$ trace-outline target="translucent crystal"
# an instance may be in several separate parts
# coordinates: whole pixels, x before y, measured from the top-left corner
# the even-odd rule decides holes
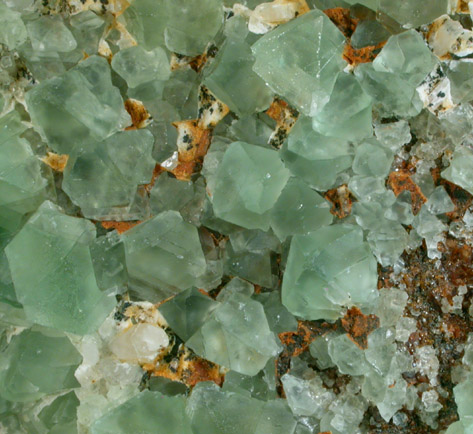
[[[348,142],[343,140],[324,136],[313,130],[311,118],[305,117],[301,117],[296,123],[289,135],[287,141],[281,149],[280,155],[286,167],[290,170],[292,174],[299,177],[312,187],[323,191],[332,187],[339,173],[351,166],[353,157],[352,156],[353,151],[351,150]]]
[[[473,194],[473,185],[472,178],[469,172],[472,164],[473,164],[473,151],[465,146],[458,146],[454,152],[449,167],[442,172],[442,177],[458,185]]]
[[[17,297],[24,307],[27,317],[38,324],[78,334],[90,333],[97,329],[115,305],[114,297],[108,297],[98,289],[89,248],[96,235],[94,225],[89,221],[64,215],[58,206],[45,201],[5,249],[8,260]]]
[[[70,158],[64,172],[64,178],[62,186],[73,202],[80,207],[85,217],[100,220],[135,220],[146,217],[146,213],[131,209],[137,193],[137,185],[150,183],[155,163],[151,155],[153,144],[153,135],[147,130],[132,130],[117,133],[102,142],[89,143],[86,149]]]
[[[65,25],[59,16],[43,16],[35,20],[28,22],[26,26],[32,46],[35,51],[46,52],[67,52],[77,48],[77,43],[69,29]]]
[[[229,37],[219,52],[214,62],[206,71],[206,76],[204,83],[216,97],[229,106],[230,110],[234,111],[239,116],[241,116],[264,110],[269,106],[272,100],[272,93],[265,83],[252,69],[255,59],[250,47],[243,39],[233,37]],[[230,80],[232,85],[228,86]]]
[[[97,56],[91,56],[61,76],[42,81],[26,93],[26,102],[34,126],[47,140],[50,147],[56,152],[69,154],[77,152],[91,142],[100,141],[121,129],[132,123],[125,110],[119,90],[112,85],[109,65],[105,59]]]
[[[165,426],[168,434],[192,434],[189,420],[185,414],[185,410],[186,402],[184,396],[165,396],[158,392],[144,391],[113,409],[100,418],[91,426],[91,434],[106,434],[110,433],[125,434],[132,432],[150,433],[155,431],[157,426]]]
[[[153,0],[137,0],[124,12],[124,17],[127,27],[131,33],[145,49],[150,50],[164,44],[170,51],[189,56],[193,56],[203,53],[207,45],[217,33],[223,23],[223,9],[221,0],[208,0],[204,2],[197,0],[166,0],[158,4]],[[205,21],[205,26],[200,25]]]
[[[245,375],[255,375],[264,367],[269,359],[279,353],[280,349],[273,334],[270,330],[263,308],[261,304],[240,294],[234,294],[219,305],[212,313],[210,317],[203,325],[186,343],[192,349],[199,355],[213,362]]]
[[[472,78],[473,68],[473,61],[470,59],[460,59],[462,60],[452,61],[449,65],[449,69],[446,71],[451,85],[451,93],[455,103],[468,102],[473,99],[473,82]]]
[[[433,21],[434,19],[447,12],[448,0],[427,0],[422,5],[415,0],[408,0],[396,5],[395,3],[388,0],[380,0],[379,9],[407,28],[417,27],[423,24],[427,24]]]
[[[389,148],[392,152],[396,153],[401,146],[410,142],[412,137],[410,132],[410,128],[408,122],[404,120],[401,120],[396,122],[383,124],[379,124],[375,126],[375,134],[380,143]]]
[[[27,30],[21,18],[21,14],[20,13],[9,8],[5,4],[0,4],[0,42],[6,45],[11,50],[15,49],[23,43],[27,38]]]
[[[324,135],[336,137],[342,139],[355,141],[372,136],[372,104],[371,97],[366,94],[356,79],[352,74],[340,73],[335,81],[329,101],[322,108],[318,108],[313,119],[313,125],[314,129]]]
[[[310,188],[303,182],[296,178],[291,178],[285,186],[271,212],[271,226],[278,237],[283,240],[289,235],[308,233],[317,229],[322,226],[329,225],[334,217],[330,214],[328,202],[317,193]]]
[[[364,375],[369,369],[365,356],[365,352],[361,349],[346,335],[342,335],[328,341],[328,351],[332,360],[337,366],[340,372],[344,374],[355,375]]]
[[[351,44],[354,48],[358,49],[369,46],[374,46],[379,44],[385,41],[389,38],[390,34],[378,21],[372,20],[363,20],[357,25],[355,30],[351,37]],[[379,0],[371,0],[374,2],[379,2]],[[361,4],[363,2],[356,2]]]
[[[192,422],[192,429],[194,434],[231,434],[236,426],[243,432],[251,434],[293,434],[296,427],[296,421],[284,400],[273,400],[263,401],[233,392],[224,392],[216,384],[203,382],[198,384],[193,390],[187,406],[187,412]]]
[[[235,277],[230,282],[225,285],[217,296],[216,300],[223,301],[227,299],[236,293],[242,294],[249,297],[254,294],[254,286],[250,283],[242,279]]]
[[[455,207],[450,197],[443,186],[438,186],[429,197],[427,202],[425,205],[428,210],[433,214],[437,215],[454,211]]]
[[[259,228],[265,230],[269,229],[270,210],[277,200],[289,177],[289,171],[285,169],[276,152],[242,142],[234,142],[228,148],[218,169],[212,199],[213,206],[216,216],[232,223],[251,229]],[[227,199],[232,196],[231,202]]]
[[[314,9],[278,27],[261,38],[251,47],[256,59],[253,69],[274,91],[286,99],[305,114],[316,114],[328,101],[338,73],[342,70],[344,63],[342,55],[345,38],[327,16],[318,10]],[[301,44],[301,39],[307,43]]]
[[[29,329],[13,337],[10,343],[2,355],[2,363],[0,367],[0,397],[10,401],[25,402],[35,400],[45,395],[63,391],[80,386],[74,376],[74,371],[83,359],[66,336],[50,331],[42,331]]]
[[[394,334],[389,329],[379,328],[371,333],[368,337],[368,347],[365,351],[365,355],[366,359],[380,375],[385,376],[389,371],[392,359],[396,350],[396,346],[394,342]]]
[[[392,163],[393,157],[392,153],[375,142],[364,142],[356,148],[356,152],[352,167],[356,174],[361,175],[379,177],[385,177],[389,172]]]
[[[363,240],[363,234],[360,228],[346,223],[334,226],[324,227],[307,235],[297,235],[293,237],[282,287],[282,295],[283,303],[291,313],[307,319],[336,319],[340,314],[341,305],[369,305],[377,298],[376,279],[376,262],[368,246]]]
[[[262,304],[267,318],[270,329],[277,334],[290,330],[297,330],[297,321],[293,315],[282,304],[280,294],[276,291],[271,291],[273,292],[257,294],[253,297]]]
[[[204,273],[206,264],[196,227],[183,221],[182,217],[175,211],[166,211],[136,226],[123,234],[123,238],[125,245],[128,273],[138,287],[143,285],[152,287],[156,297],[163,299],[170,295],[192,286],[198,277]]]
[[[405,380],[401,378],[399,378],[392,387],[387,389],[385,396],[382,402],[377,404],[378,410],[383,418],[387,423],[391,419],[398,410],[402,408],[406,401],[406,394],[407,384]]]
[[[158,47],[150,51],[146,51],[140,46],[133,46],[119,51],[112,59],[111,66],[121,77],[125,79],[130,88],[135,88],[139,85],[157,80],[167,80],[170,76],[170,72],[169,62],[166,53],[162,48]]]
[[[405,291],[395,288],[388,289],[384,288],[380,290],[380,296],[378,299],[378,304],[376,312],[376,315],[380,318],[381,326],[385,327],[394,325],[398,321],[402,314],[406,305],[407,305],[408,296]]]

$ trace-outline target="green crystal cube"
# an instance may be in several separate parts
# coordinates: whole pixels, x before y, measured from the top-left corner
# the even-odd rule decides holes
[[[442,177],[455,184],[463,188],[472,194],[473,194],[473,179],[470,172],[473,164],[473,153],[467,146],[458,146],[455,150],[452,156],[452,159],[449,167],[442,172]]]
[[[21,14],[18,12],[11,9],[4,4],[0,4],[0,43],[4,44],[11,50],[15,49],[25,42],[28,36],[26,28],[21,18]]]
[[[276,151],[263,148],[242,142],[234,142],[227,149],[219,166],[211,199],[216,217],[249,229],[257,229],[268,230],[270,223],[270,210],[276,202],[289,177],[289,172],[280,160]]]
[[[38,324],[81,335],[95,331],[115,305],[115,297],[108,297],[98,289],[89,247],[95,238],[95,226],[87,220],[67,216],[62,213],[59,207],[47,201],[42,204],[37,211],[8,245],[5,250],[7,256],[18,301],[22,303],[28,319]]]
[[[268,84],[272,90],[286,99],[290,103],[305,114],[316,114],[329,100],[337,75],[346,64],[342,57],[343,48],[345,43],[345,37],[323,12],[315,9],[284,24],[269,32],[258,40],[252,47],[253,53],[256,59],[253,70]]]
[[[112,85],[110,68],[106,59],[96,56],[91,56],[61,76],[43,81],[27,92],[26,97],[27,106],[34,126],[47,141],[50,147],[56,152],[68,154],[75,153],[92,142],[103,140],[123,128],[131,124],[131,120],[125,109],[119,90]]]
[[[290,312],[305,319],[314,320],[318,319],[335,320],[341,315],[341,306],[357,305],[362,307],[367,306],[374,302],[377,296],[377,267],[376,262],[367,243],[363,241],[363,234],[361,228],[347,224],[340,224],[327,227],[323,227],[314,232],[304,235],[295,235],[292,240],[282,287],[282,297],[283,303]]]

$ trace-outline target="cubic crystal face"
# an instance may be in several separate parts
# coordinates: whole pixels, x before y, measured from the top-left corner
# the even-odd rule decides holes
[[[471,170],[473,162],[473,152],[465,146],[462,146],[457,148],[453,154],[449,167],[442,172],[442,176],[446,179],[460,186],[469,192],[473,194],[473,180],[471,176]]]
[[[26,103],[32,119],[33,124],[45,138],[52,149],[59,153],[71,154],[80,150],[91,142],[103,140],[131,123],[130,117],[125,110],[119,90],[112,85],[109,65],[105,59],[97,56],[91,56],[64,74],[60,76],[47,80],[33,87],[26,95]]]
[[[179,213],[175,211],[166,211],[136,226],[123,234],[123,238],[125,246],[127,267],[130,277],[140,284],[151,286],[163,298],[189,288],[195,284],[197,278],[205,272],[206,264],[196,227],[184,221]]]
[[[347,224],[334,225],[336,226],[323,227],[314,232],[304,235],[295,235],[292,240],[282,287],[282,297],[283,303],[291,313],[300,317],[313,320],[317,319],[336,320],[340,315],[342,306],[356,305],[361,306],[369,306],[377,297],[377,281],[376,262],[367,243],[363,241],[363,233],[359,227]]]
[[[47,201],[42,204],[37,211],[8,245],[5,250],[10,268],[15,289],[18,300],[23,306],[28,319],[38,324],[81,335],[95,331],[116,304],[114,298],[104,295],[97,286],[89,247],[95,236],[95,228],[89,221],[64,215],[57,206]]]
[[[130,207],[135,199],[138,185],[150,183],[155,163],[151,155],[154,141],[152,134],[146,130],[131,130],[117,133],[102,142],[89,143],[84,151],[70,158],[64,172],[63,189],[68,194],[72,201],[80,207],[85,217],[100,220],[131,220],[145,217],[141,211],[136,211],[134,216]]]
[[[216,176],[215,185],[212,198],[211,198],[216,216],[232,223],[251,229],[269,229],[270,221],[270,210],[277,200],[289,177],[289,172],[280,160],[277,152],[242,142],[234,142],[229,146],[224,155]]]
[[[80,386],[74,376],[74,372],[83,359],[66,336],[56,333],[36,331],[29,329],[13,337],[9,346],[2,354],[2,363],[0,367],[0,397],[9,401],[26,402],[35,400],[47,394],[55,393]]]
[[[342,54],[345,37],[330,20],[325,14],[317,10],[313,10],[278,27],[265,35],[251,47],[256,58],[253,69],[276,93],[282,96],[306,115],[317,113],[328,101],[338,73],[343,69],[344,65]]]

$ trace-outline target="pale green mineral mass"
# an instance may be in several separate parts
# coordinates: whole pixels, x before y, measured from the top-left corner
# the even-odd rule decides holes
[[[212,313],[202,326],[187,342],[185,343],[199,355],[213,362],[245,375],[255,375],[265,366],[269,359],[279,353],[280,348],[274,335],[270,330],[263,308],[261,304],[241,294],[234,294],[223,301]]]
[[[80,403],[74,391],[69,392],[58,397],[49,405],[43,408],[38,415],[38,417],[44,424],[46,428],[50,430],[49,434],[57,434],[68,433],[73,434],[77,433],[77,409]]]
[[[165,211],[150,219],[136,226],[123,234],[123,238],[125,245],[127,267],[130,278],[135,281],[137,287],[142,285],[151,287],[157,298],[163,299],[182,290],[190,288],[196,283],[196,279],[204,273],[207,267],[196,227],[184,221],[179,213],[175,211]]]
[[[111,64],[112,68],[125,80],[130,88],[135,88],[140,85],[157,80],[164,81],[168,79],[171,73],[168,59],[166,53],[162,48],[158,47],[150,51],[146,51],[142,46],[133,46],[119,51],[113,58]]]
[[[315,230],[322,226],[329,225],[334,218],[330,212],[329,203],[321,196],[309,187],[304,182],[297,178],[291,178],[286,185],[273,208],[271,212],[271,227],[279,238],[283,241],[288,235],[304,234]]]
[[[363,88],[373,99],[375,105],[379,105],[386,114],[395,114],[411,116],[418,114],[423,107],[422,103],[418,94],[416,88],[433,69],[438,61],[428,47],[420,34],[413,29],[399,34],[391,36],[375,60],[371,63],[365,63],[357,66],[355,73],[359,78]]]
[[[234,142],[227,149],[219,166],[211,199],[213,204],[215,215],[224,220],[251,229],[258,229],[268,230],[270,223],[270,211],[276,202],[289,177],[289,172],[280,160],[277,152],[257,146],[242,142]]]
[[[296,123],[289,135],[287,140],[280,151],[280,156],[286,166],[291,172],[295,176],[299,177],[312,187],[318,190],[327,190],[332,187],[339,173],[352,166],[353,152],[348,141],[336,138],[324,136],[313,130],[311,117],[302,117]]]
[[[448,0],[425,0],[421,3],[416,0],[405,0],[401,2],[395,2],[388,0],[379,0],[379,10],[385,13],[407,28],[417,27],[423,24],[427,24],[431,22],[436,18],[446,13],[447,13],[448,4]]]
[[[450,82],[452,98],[455,103],[468,102],[473,99],[473,81],[472,77],[473,71],[473,63],[472,59],[463,59],[459,60],[451,61],[447,70],[447,75]]]
[[[139,210],[134,213],[130,208],[136,196],[138,185],[150,183],[155,165],[152,154],[154,140],[152,135],[149,131],[141,129],[119,132],[101,142],[89,142],[83,151],[71,157],[68,162],[64,173],[63,188],[73,202],[80,207],[85,217],[100,220],[138,220],[146,217],[146,210]]]
[[[362,88],[355,77],[351,74],[341,72],[338,76],[335,82],[329,101],[313,116],[313,125],[314,129],[323,135],[335,137],[346,140],[356,141],[372,136],[372,103],[371,98]]]
[[[204,83],[211,91],[215,96],[228,105],[230,109],[240,116],[252,114],[258,111],[263,111],[268,108],[272,100],[272,93],[265,83],[252,69],[255,58],[248,43],[243,39],[233,37],[229,37],[219,52],[215,60],[205,72],[206,76]],[[232,86],[227,86],[230,81]]]
[[[263,401],[249,397],[239,393],[222,391],[219,387],[212,383],[204,382],[197,385],[193,390],[187,406],[187,413],[191,420],[192,432],[196,434],[232,434],[237,431],[252,434],[294,434],[296,427],[296,421],[286,403],[282,400],[273,400]]]
[[[332,226],[323,227],[314,232],[304,235],[297,235],[293,237],[282,287],[282,297],[283,303],[291,313],[306,319],[317,319],[336,320],[341,314],[341,307],[353,305],[368,306],[374,302],[377,296],[377,283],[376,262],[367,243],[363,241],[363,234],[361,228],[346,223]]]
[[[21,18],[21,14],[20,13],[9,8],[5,4],[0,4],[0,43],[5,44],[11,50],[16,48],[26,41],[28,34],[25,26]]]
[[[222,0],[166,0],[158,2],[151,0],[137,0],[125,11],[124,18],[128,29],[144,48],[148,50],[165,45],[169,50],[180,54],[192,56],[203,53],[207,45],[215,36],[223,24],[223,9]],[[205,21],[205,26],[200,25]]]
[[[10,345],[1,353],[0,374],[0,397],[9,401],[25,402],[35,400],[45,395],[65,391],[80,385],[74,376],[74,372],[82,360],[81,356],[66,336],[50,330],[36,330],[28,329],[17,335],[13,336]]]
[[[446,179],[458,185],[473,194],[473,179],[471,175],[471,170],[473,162],[473,151],[471,151],[469,147],[463,146],[458,146],[454,152],[449,166],[442,172],[442,176]]]
[[[21,122],[19,112],[13,111],[0,118],[0,228],[9,232],[19,229],[24,220],[24,216],[34,211],[44,200],[50,196],[48,189],[49,182],[44,177],[41,168],[39,159],[34,154],[27,140],[18,136],[26,130],[25,125]]]
[[[369,366],[365,356],[365,352],[345,334],[332,339],[328,342],[328,352],[333,362],[338,368],[341,373],[345,374],[354,375],[354,376],[366,374],[369,370]]]
[[[305,114],[317,114],[329,100],[337,75],[345,65],[342,55],[345,37],[324,13],[315,9],[278,27],[265,35],[252,46],[256,61],[253,68],[274,91],[286,99]]]
[[[128,434],[132,433],[149,434],[157,433],[161,431],[167,434],[192,434],[189,420],[186,416],[185,411],[186,401],[184,396],[165,396],[158,392],[144,391],[108,412],[99,419],[91,426],[91,434]]]
[[[43,16],[35,20],[27,22],[26,26],[33,50],[40,52],[67,52],[77,48],[77,43],[72,33],[58,16]]]
[[[125,110],[119,90],[112,85],[110,69],[108,63],[103,57],[91,56],[61,76],[44,81],[32,88],[26,95],[26,102],[34,126],[48,142],[49,146],[57,152],[69,154],[74,153],[94,142],[103,140],[114,133],[131,124],[130,118]]]
[[[8,260],[17,297],[23,306],[28,319],[38,324],[78,334],[90,333],[96,330],[115,305],[114,297],[105,295],[98,288],[89,248],[96,235],[94,225],[89,221],[64,215],[58,206],[46,200],[8,245],[5,250]]]

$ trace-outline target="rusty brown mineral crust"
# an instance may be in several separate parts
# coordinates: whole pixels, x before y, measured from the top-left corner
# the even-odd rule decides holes
[[[342,219],[350,215],[351,213],[353,202],[357,200],[348,188],[346,184],[340,186],[329,190],[324,194],[325,199],[327,199],[332,205],[330,211],[331,213],[340,219]]]
[[[276,122],[276,127],[269,139],[269,143],[273,148],[278,149],[280,148],[299,117],[298,111],[293,108],[285,101],[280,98],[276,97],[271,104],[266,113],[271,118]]]
[[[412,206],[412,210],[414,215],[418,214],[422,206],[427,200],[425,196],[422,192],[419,186],[413,181],[411,173],[407,171],[403,170],[395,171],[390,173],[388,179],[387,183],[388,187],[392,189],[395,195],[397,196],[404,191],[409,191],[411,194]]]
[[[368,335],[373,331],[379,327],[380,323],[379,318],[372,314],[368,315],[364,315],[358,307],[353,307],[348,309],[345,315],[341,320],[341,326],[346,332],[349,337],[359,348],[364,349],[368,348]]]

